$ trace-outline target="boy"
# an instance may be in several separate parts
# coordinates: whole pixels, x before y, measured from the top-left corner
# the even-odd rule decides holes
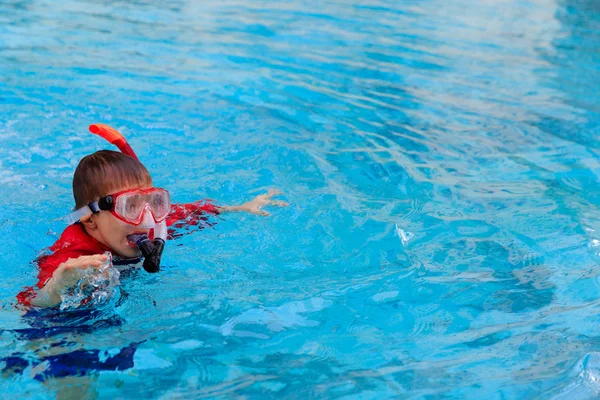
[[[84,157],[76,168],[73,179],[73,191],[76,207],[73,219],[78,221],[66,228],[57,242],[50,247],[51,254],[40,257],[37,261],[39,268],[37,291],[30,287],[17,296],[19,303],[39,307],[50,307],[58,305],[61,301],[60,293],[66,287],[73,286],[81,276],[81,270],[98,267],[107,260],[106,251],[113,254],[113,264],[127,264],[140,262],[141,257],[140,250],[132,238],[151,235],[162,226],[173,226],[196,225],[207,220],[208,215],[236,211],[242,211],[263,215],[269,215],[260,209],[266,205],[287,206],[285,202],[270,200],[279,192],[271,191],[239,206],[216,206],[208,202],[198,202],[189,204],[171,205],[167,190],[153,187],[150,174],[137,158],[121,134],[106,125],[91,125],[89,130],[103,137],[119,147],[123,153],[107,150],[103,150]]]

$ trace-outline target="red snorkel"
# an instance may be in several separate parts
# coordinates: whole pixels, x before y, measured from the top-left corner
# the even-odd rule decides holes
[[[161,256],[164,248],[167,232],[166,223],[164,220],[156,224],[154,231],[154,240],[150,240],[147,234],[133,234],[128,236],[137,246],[144,257],[143,267],[148,272],[158,272],[160,268]],[[103,138],[112,144],[118,147],[121,152],[139,161],[137,156],[123,135],[115,129],[105,124],[93,124],[88,127],[90,132]]]
[[[118,147],[121,152],[137,160],[139,160],[137,156],[122,134],[115,129],[107,125],[103,124],[93,124],[88,127],[90,132],[99,136],[103,138],[112,144]]]

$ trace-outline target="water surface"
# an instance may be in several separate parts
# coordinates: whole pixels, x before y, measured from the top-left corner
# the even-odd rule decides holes
[[[0,388],[18,398],[69,396],[176,398],[226,397],[273,398],[593,398],[600,392],[598,263],[600,250],[599,143],[600,103],[600,8],[595,0],[516,0],[471,2],[464,0],[382,1],[271,1],[202,3],[191,1],[0,1],[0,235],[4,241],[0,259],[4,274],[0,287],[0,354],[4,360]],[[71,178],[79,159],[108,145],[86,132],[88,124],[104,122],[121,129],[152,173],[156,185],[168,188],[177,202],[211,198],[222,204],[239,203],[274,186],[284,191],[289,209],[271,209],[271,218],[227,214],[214,225],[169,243],[164,255],[165,269],[156,276],[139,271],[121,275],[121,291],[111,304],[93,312],[26,316],[14,306],[17,291],[35,282],[33,259],[56,239],[65,226],[57,219],[72,209]],[[48,365],[68,365],[70,358],[98,360],[94,367],[61,376]]]

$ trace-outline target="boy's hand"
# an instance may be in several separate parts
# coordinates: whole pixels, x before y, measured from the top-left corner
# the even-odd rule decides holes
[[[107,261],[107,256],[103,254],[96,254],[98,255],[83,256],[73,259],[69,259],[65,262],[59,265],[59,267],[54,271],[52,279],[62,288],[73,285],[77,282],[80,277],[79,271],[89,268],[97,268]]]
[[[83,256],[73,259],[69,259],[61,264],[54,272],[51,279],[47,281],[43,288],[37,292],[36,297],[32,299],[31,304],[37,307],[52,307],[60,304],[61,300],[60,293],[65,287],[74,286],[81,277],[81,271],[90,268],[97,268],[107,261],[108,257],[102,253],[97,255]]]
[[[242,204],[238,206],[229,206],[219,207],[223,211],[242,211],[264,216],[269,216],[270,214],[261,208],[267,205],[272,205],[281,207],[285,207],[289,205],[289,203],[283,201],[277,200],[271,200],[272,197],[282,193],[278,190],[270,189],[267,194],[259,195],[252,200]]]

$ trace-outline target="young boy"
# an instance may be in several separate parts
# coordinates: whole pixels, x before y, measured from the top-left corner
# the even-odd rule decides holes
[[[50,307],[58,305],[61,301],[60,293],[66,287],[73,286],[81,276],[80,270],[98,267],[107,260],[106,251],[112,254],[114,264],[127,264],[140,262],[141,254],[137,244],[131,239],[137,235],[149,235],[151,230],[161,224],[168,226],[196,225],[207,220],[208,215],[234,211],[243,211],[261,215],[269,215],[260,208],[266,205],[287,206],[284,202],[270,199],[279,192],[271,191],[239,206],[216,206],[208,202],[199,202],[188,204],[171,204],[167,190],[153,187],[150,174],[137,158],[120,133],[105,125],[91,125],[90,131],[103,129],[116,137],[114,141],[102,135],[121,149],[125,154],[108,150],[103,150],[84,157],[76,168],[73,179],[73,185],[77,222],[67,227],[57,242],[50,247],[51,254],[40,257],[37,261],[39,268],[37,290],[29,288],[17,296],[19,303],[39,307]]]

